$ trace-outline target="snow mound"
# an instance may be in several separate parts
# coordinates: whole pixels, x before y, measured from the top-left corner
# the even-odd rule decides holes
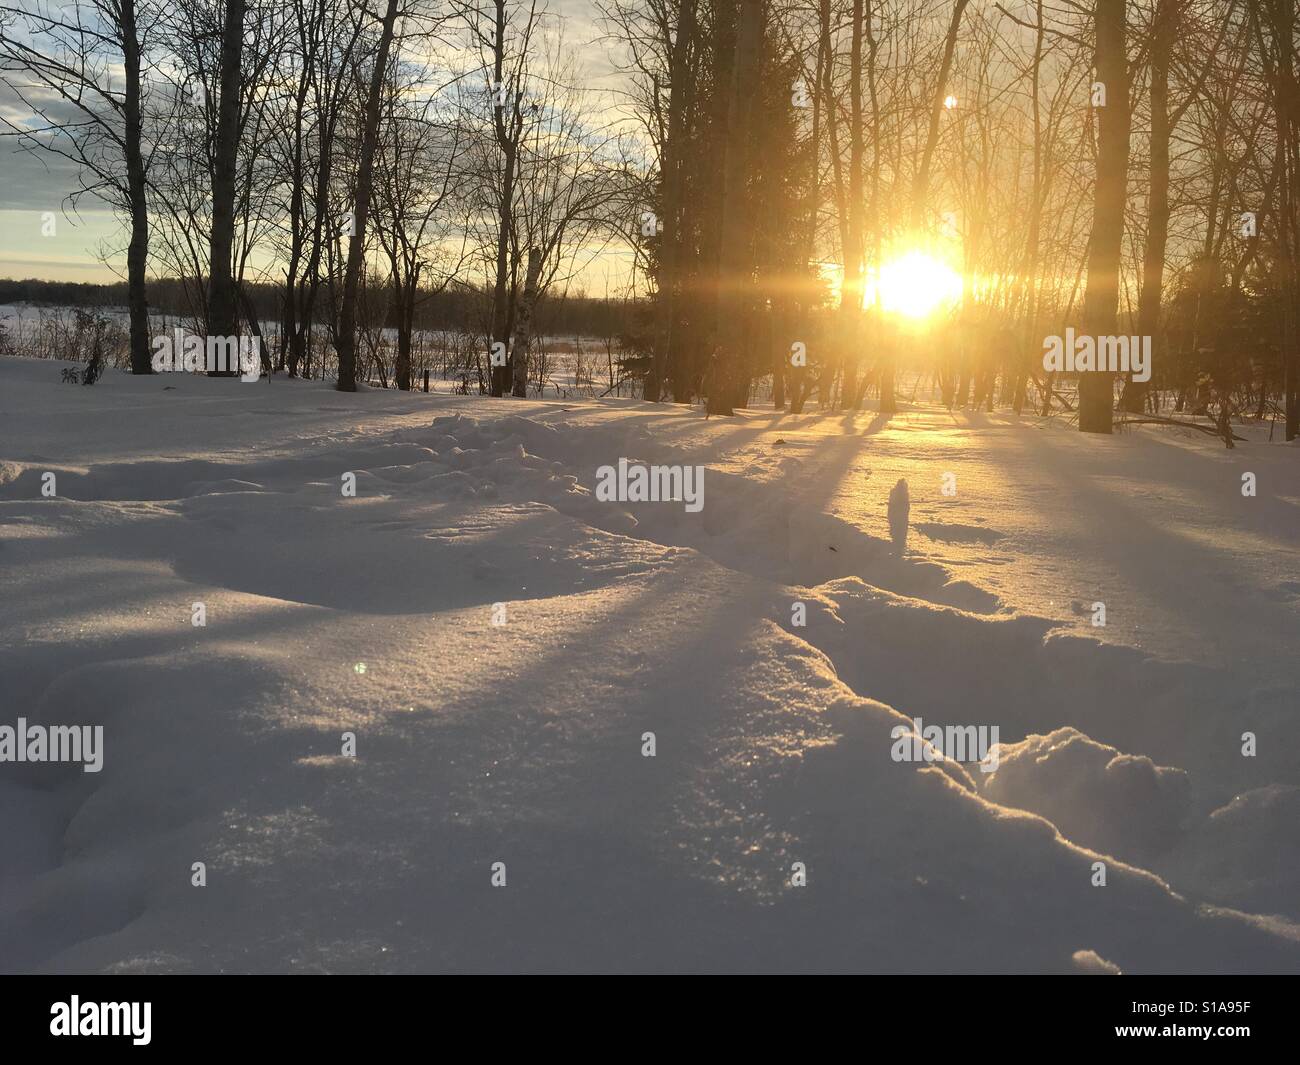
[[[1189,814],[1189,776],[1181,769],[1158,766],[1148,757],[1130,755],[1092,739],[1068,725],[1044,735],[1030,735],[1019,743],[998,745],[996,771],[990,774],[984,791],[985,797],[1006,806],[1033,811],[1050,820],[1068,839],[1101,852],[1144,863],[1176,845]]]
[[[1081,973],[1092,974],[1121,975],[1121,971],[1118,966],[1100,957],[1095,951],[1089,950],[1075,951],[1071,958],[1075,970]]]
[[[1170,863],[1171,871],[1213,901],[1251,912],[1280,914],[1300,918],[1300,786],[1273,784],[1240,794],[1195,826],[1181,851]]]

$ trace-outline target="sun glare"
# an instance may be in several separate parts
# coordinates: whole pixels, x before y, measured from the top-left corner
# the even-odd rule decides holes
[[[962,280],[960,275],[941,260],[916,249],[887,262],[880,269],[878,278],[868,282],[866,296],[868,306],[877,300],[882,310],[912,319],[926,318],[959,302],[962,294]]]

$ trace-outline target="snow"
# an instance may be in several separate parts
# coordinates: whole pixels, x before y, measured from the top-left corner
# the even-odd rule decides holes
[[[1105,853],[1154,859],[1174,843],[1189,812],[1189,777],[1184,770],[1155,765],[1148,757],[1123,754],[1114,747],[1096,742],[1068,725],[1045,736],[1034,735],[999,750],[999,764],[984,790],[986,797],[1003,805],[1032,810],[1051,820],[1067,837]]]
[[[1102,958],[1093,951],[1077,951],[1072,958],[1075,967],[1080,973],[1098,975],[1119,975],[1120,971],[1118,967]]]
[[[508,400],[367,390],[345,397],[316,382],[109,374],[92,389],[59,384],[59,362],[0,359],[0,723],[103,725],[104,767],[0,763],[0,959],[13,971],[713,971],[1054,972],[1295,971],[1300,968],[1300,761],[1294,657],[1300,601],[1297,452],[1251,427],[1237,450],[1166,428],[1088,439],[1054,422],[915,406],[897,416],[745,412],[732,420],[628,400]],[[619,462],[705,466],[704,507],[596,500],[596,470]],[[891,759],[891,730],[911,722],[1000,728],[999,768]],[[909,482],[912,534],[901,558],[890,542],[886,501],[900,478]],[[1241,496],[1241,472],[1257,473],[1258,496]],[[55,473],[58,498],[42,498],[43,473]],[[193,862],[206,863],[206,887],[191,886]]]

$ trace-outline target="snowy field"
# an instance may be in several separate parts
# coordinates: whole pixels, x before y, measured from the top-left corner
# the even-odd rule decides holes
[[[0,725],[102,725],[103,766],[0,763],[0,966],[9,971],[489,971],[1300,972],[1300,536],[1300,452],[1253,429],[1234,451],[1203,435],[1165,428],[1088,438],[1058,423],[916,406],[897,416],[747,412],[731,420],[626,400],[504,400],[372,390],[345,396],[318,382],[108,374],[95,388],[60,385],[58,362],[0,358]],[[620,461],[704,466],[704,504],[601,502],[596,470]],[[896,760],[898,735],[916,720],[999,729],[998,765]],[[910,484],[912,529],[904,557],[890,548],[885,501],[899,477]]]
[[[88,361],[92,337],[76,333],[76,312],[107,320],[114,331],[108,345],[110,363],[115,357],[122,368],[129,366],[128,348],[129,312],[122,306],[74,307],[0,303],[0,353],[36,358],[63,357]],[[623,380],[617,362],[624,354],[615,338],[556,333],[536,337],[530,358],[533,368],[529,384],[530,394],[538,391],[536,359],[544,359],[540,393],[559,399],[633,395],[639,386],[635,382]],[[418,389],[424,367],[430,367],[432,392],[456,391],[467,377],[476,389],[475,359],[488,349],[487,339],[478,333],[417,329],[413,333],[413,375]],[[186,333],[202,333],[202,325],[186,316],[155,312],[150,315],[150,337],[169,335],[177,328]],[[391,374],[398,342],[397,330],[386,328],[378,332],[385,366]],[[274,355],[279,349],[280,323],[270,319],[260,325],[266,346]],[[328,347],[328,333],[323,325],[313,330],[317,348]],[[319,362],[314,360],[312,376],[321,377]],[[326,377],[335,375],[333,356]],[[86,349],[78,355],[78,343]]]

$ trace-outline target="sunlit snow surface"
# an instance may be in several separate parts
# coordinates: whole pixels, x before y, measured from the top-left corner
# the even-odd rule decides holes
[[[897,416],[750,413],[707,421],[698,410],[625,401],[517,401],[373,391],[343,396],[318,383],[110,375],[92,389],[59,384],[59,362],[0,360],[0,720],[104,725],[105,769],[0,763],[0,964],[9,970],[220,971],[634,970],[1137,971],[1300,970],[1300,712],[1295,667],[1300,601],[1300,453],[1253,427],[1236,450],[1179,430],[1135,430],[1102,440],[1038,420],[914,407]],[[998,726],[1005,745],[998,770],[894,762],[890,730],[914,716],[929,724]],[[705,465],[705,507],[597,502],[596,469],[619,460]],[[910,482],[912,530],[906,559],[890,553],[884,503],[898,477]],[[40,497],[44,472],[57,475],[57,499]],[[195,861],[207,863],[207,887],[190,886]],[[1257,474],[1258,496],[1241,496],[1244,471]],[[507,886],[491,886],[492,863],[506,863]],[[190,625],[192,603],[206,604],[207,626]],[[355,733],[357,757],[341,756],[343,732]],[[807,626],[792,625],[793,602],[807,603]],[[1257,756],[1241,756],[1245,731],[1257,735]],[[793,862],[807,868],[807,887],[791,886]],[[1093,628],[1094,602],[1106,603],[1107,627]],[[657,756],[642,757],[643,733],[655,732]],[[339,491],[346,472],[356,473],[356,498]]]

